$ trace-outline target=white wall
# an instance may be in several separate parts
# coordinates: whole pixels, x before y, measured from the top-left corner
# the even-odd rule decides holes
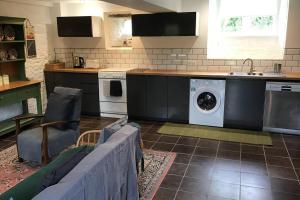
[[[300,29],[300,0],[290,0],[289,5],[288,25],[287,28],[286,47],[287,48],[299,48],[300,46],[300,35],[299,37]]]

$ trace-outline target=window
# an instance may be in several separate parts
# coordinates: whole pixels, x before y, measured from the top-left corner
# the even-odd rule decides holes
[[[208,58],[221,59],[242,59],[248,57],[259,59],[282,59],[284,50],[288,9],[288,0],[209,0],[209,24],[208,47]]]
[[[132,47],[132,30],[131,19],[131,15],[127,14],[108,14],[105,19],[106,20],[107,28],[107,35],[106,33],[107,40],[107,44],[108,48],[128,48]]]

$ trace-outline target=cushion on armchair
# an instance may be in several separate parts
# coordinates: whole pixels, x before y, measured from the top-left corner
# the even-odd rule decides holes
[[[43,121],[44,123],[56,121],[67,121],[72,119],[74,103],[75,103],[75,96],[73,95],[64,95],[53,92],[48,99],[47,107],[45,113],[44,119]],[[71,128],[70,124],[66,123],[67,124],[62,124],[54,125],[52,126],[58,129],[63,130],[70,128]]]

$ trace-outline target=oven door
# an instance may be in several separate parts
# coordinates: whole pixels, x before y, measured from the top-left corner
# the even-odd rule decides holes
[[[126,80],[124,79],[99,79],[99,98],[100,102],[122,102],[126,103],[127,101],[127,97]],[[116,80],[121,82],[122,92],[122,96],[117,97],[109,95],[109,91],[107,94],[107,90],[109,90],[109,82],[112,80]]]

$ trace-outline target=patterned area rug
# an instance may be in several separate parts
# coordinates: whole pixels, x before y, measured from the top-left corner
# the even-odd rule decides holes
[[[139,181],[138,179],[139,191],[141,196],[140,200],[151,200],[154,196],[159,187],[159,186],[166,175],[174,160],[177,154],[173,153],[158,151],[146,150],[144,151],[145,157],[145,171],[139,174]],[[41,168],[38,165],[28,162],[19,163],[17,159],[17,154],[16,145],[14,145],[0,152],[0,194],[15,186],[17,184]]]
[[[167,173],[173,163],[176,156],[176,153],[158,151],[148,150],[144,150],[145,164],[145,171],[139,175],[139,181],[138,181],[140,196],[141,194],[140,200],[151,200],[154,196]]]
[[[31,175],[35,172],[40,168],[38,165],[31,163],[27,162],[19,163],[17,157],[17,150],[16,145],[14,145],[0,152],[0,194],[6,191],[14,186],[23,180],[27,177]]]

